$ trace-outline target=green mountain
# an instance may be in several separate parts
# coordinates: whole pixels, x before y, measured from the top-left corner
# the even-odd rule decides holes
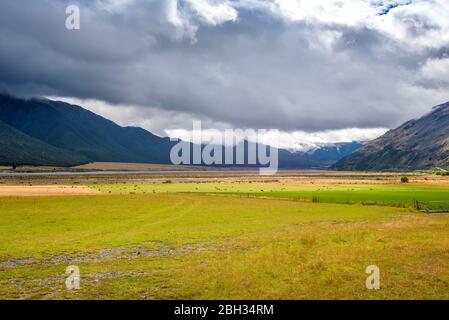
[[[416,169],[449,168],[449,102],[435,107],[431,112],[420,118],[409,121],[404,124],[397,129],[391,130],[384,135],[368,143],[353,153],[337,162],[337,163],[330,168],[338,170],[405,170]]]
[[[0,94],[0,120],[9,133],[14,128],[14,134],[10,133],[1,138],[5,147],[0,150],[0,156],[4,163],[14,164],[57,165],[67,166],[75,164],[91,162],[124,162],[170,164],[170,150],[175,143],[168,138],[159,137],[141,128],[133,127],[122,127],[111,121],[78,106],[56,101],[44,99],[36,99],[26,100]],[[297,153],[281,149],[278,150],[280,168],[299,169],[322,168],[327,166],[348,153],[350,149],[356,147],[351,145],[349,149],[345,146],[325,147],[328,149],[316,149],[313,154]],[[27,144],[23,143],[26,137]],[[248,153],[245,157],[247,163]]]
[[[331,165],[346,156],[350,154],[362,146],[363,146],[363,143],[355,141],[352,142],[332,143],[323,144],[318,147],[306,152],[302,152],[302,157],[307,160],[324,165]]]
[[[90,161],[157,163],[166,164],[170,163],[169,151],[173,143],[167,138],[161,138],[141,128],[127,127],[121,127],[113,122],[80,107],[56,101],[46,100],[24,100],[6,96],[0,96],[0,120],[28,135],[45,143],[82,156]]]
[[[87,162],[88,159],[80,155],[61,149],[57,148],[31,137],[0,121],[0,165],[38,165],[61,166],[71,166],[81,164]]]

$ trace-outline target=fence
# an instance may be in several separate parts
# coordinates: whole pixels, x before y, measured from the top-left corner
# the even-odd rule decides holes
[[[449,212],[449,200],[442,200],[440,201],[417,201],[415,202],[415,206],[417,209],[427,213],[442,213]]]

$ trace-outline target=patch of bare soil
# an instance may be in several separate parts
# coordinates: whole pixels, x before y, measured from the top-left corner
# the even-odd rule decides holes
[[[87,253],[77,254],[62,254],[40,259],[31,257],[12,259],[0,260],[0,268],[14,268],[23,265],[30,265],[34,264],[47,265],[51,265],[64,263],[69,264],[74,263],[93,262],[97,262],[105,260],[132,259],[140,256],[153,257],[158,257],[170,255],[188,253],[194,251],[201,251],[206,250],[206,245],[202,243],[194,245],[185,245],[175,249],[164,243],[159,241],[150,241],[145,241],[135,246],[120,246]],[[147,248],[147,244],[153,244],[152,248]]]

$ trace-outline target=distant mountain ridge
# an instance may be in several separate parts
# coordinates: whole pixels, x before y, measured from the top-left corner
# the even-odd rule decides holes
[[[329,165],[333,164],[344,157],[350,154],[361,147],[365,143],[357,141],[353,141],[353,142],[333,143],[320,144],[318,147],[312,149],[306,152],[302,152],[304,158],[314,162],[320,163],[325,165]]]
[[[63,149],[57,148],[27,135],[8,125],[1,121],[0,122],[0,164],[10,164],[33,165],[37,163],[41,165],[54,166],[59,165],[63,166],[68,165],[73,165],[86,163],[88,159],[82,156]]]
[[[0,120],[28,135],[55,147],[67,150],[82,156],[91,161],[134,162],[169,163],[169,153],[172,143],[168,138],[160,138],[147,131],[140,128],[126,127],[121,127],[113,122],[80,107],[57,101],[35,99],[29,100],[18,99],[6,96],[0,96]]]
[[[0,151],[0,164],[15,165],[42,165],[69,166],[92,162],[121,162],[171,164],[170,157],[170,151],[175,143],[168,138],[159,137],[144,129],[136,127],[122,127],[111,121],[79,106],[67,104],[63,102],[44,99],[36,99],[24,100],[5,95],[0,95],[0,116],[1,128],[5,133],[0,142],[3,147]],[[311,153],[293,153],[279,148],[279,167],[293,169],[323,168],[349,153],[358,145],[354,144],[342,145],[320,150],[318,149]]]
[[[338,170],[407,170],[414,169],[449,168],[449,102],[434,107],[431,112],[418,119],[411,120],[396,129],[389,131],[384,135],[368,143],[353,153],[334,164],[331,168]]]

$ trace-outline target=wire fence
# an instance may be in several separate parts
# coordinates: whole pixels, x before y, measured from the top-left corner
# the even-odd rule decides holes
[[[442,200],[438,201],[415,201],[415,206],[417,209],[427,213],[442,213],[449,212],[449,200]]]

